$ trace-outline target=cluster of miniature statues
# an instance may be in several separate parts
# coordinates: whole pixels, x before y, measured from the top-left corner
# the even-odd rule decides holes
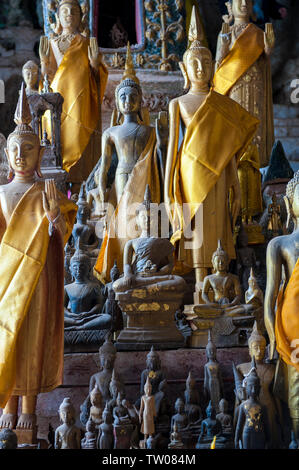
[[[17,445],[16,437],[36,440],[37,428],[36,406],[38,393],[52,391],[63,383],[64,344],[71,351],[93,352],[100,346],[101,370],[90,378],[89,393],[81,407],[79,428],[77,412],[68,396],[59,407],[60,424],[50,444],[57,449],[206,448],[231,448],[254,449],[288,447],[291,431],[293,448],[299,438],[299,362],[294,360],[294,342],[299,336],[297,281],[298,274],[299,172],[293,173],[279,142],[274,145],[269,56],[274,46],[273,26],[267,23],[265,32],[251,23],[252,1],[231,0],[219,37],[215,64],[206,45],[195,5],[191,15],[188,47],[180,64],[187,92],[169,102],[169,113],[161,112],[152,128],[148,109],[142,106],[142,91],[128,43],[124,75],[115,90],[115,104],[110,127],[101,134],[101,108],[108,73],[95,38],[86,37],[86,15],[77,0],[60,0],[51,37],[40,38],[41,77],[38,90],[38,66],[31,60],[24,65],[22,86],[15,115],[16,129],[9,135],[5,151],[9,165],[8,184],[0,186],[0,406],[4,409],[0,419],[0,447]],[[191,371],[186,379],[186,389],[173,405],[157,349],[207,348],[202,390]],[[125,387],[115,365],[117,351],[150,351],[140,379],[140,396],[134,404],[127,400]],[[236,401],[233,406],[223,382],[221,366],[216,357],[217,348],[248,346],[252,361],[231,367]],[[269,164],[262,189],[260,168],[267,166]],[[284,425],[285,415],[289,421],[287,436]],[[20,396],[22,400],[21,413],[18,417]]]

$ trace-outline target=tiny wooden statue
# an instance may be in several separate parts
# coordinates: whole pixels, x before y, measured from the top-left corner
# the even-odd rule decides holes
[[[141,433],[144,434],[144,441],[146,441],[149,436],[154,435],[155,429],[154,419],[156,415],[155,402],[154,396],[152,394],[152,387],[148,376],[144,389],[145,394],[141,398],[141,404],[139,414],[139,420],[141,424]]]
[[[74,407],[71,402],[70,398],[64,398],[64,399],[59,408],[59,412],[60,418],[63,424],[56,429],[55,434],[55,449],[80,449],[81,445],[81,435],[80,430],[75,424],[76,419],[75,416],[75,411]]]
[[[219,402],[223,395],[223,385],[221,372],[219,364],[216,356],[217,350],[213,342],[211,335],[211,331],[209,329],[209,336],[208,343],[206,347],[206,355],[208,360],[204,368],[204,391],[207,398],[211,400],[213,408],[218,412],[219,410]]]
[[[99,428],[100,433],[99,431],[98,443],[97,447],[100,449],[113,449],[114,442],[113,431],[113,427],[112,423],[113,419],[110,411],[109,410],[108,406],[106,405],[105,409],[104,409],[102,417],[102,421],[103,421]]]

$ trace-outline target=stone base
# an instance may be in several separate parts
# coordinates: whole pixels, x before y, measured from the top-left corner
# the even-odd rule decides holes
[[[147,329],[143,328],[132,328],[128,327],[121,331],[118,337],[115,345],[118,351],[145,351],[150,350],[153,345],[156,350],[161,350],[182,348],[185,343],[185,339],[176,327],[174,321],[174,326],[169,328],[151,328]]]
[[[33,429],[28,430],[22,429],[16,429],[12,430],[16,433],[18,440],[18,446],[21,444],[29,444],[31,445],[38,444],[37,437],[37,426],[34,426]]]
[[[105,329],[106,330],[69,330],[64,332],[64,349],[65,353],[91,352],[98,352],[100,346],[104,343],[106,335],[108,334],[109,330]]]

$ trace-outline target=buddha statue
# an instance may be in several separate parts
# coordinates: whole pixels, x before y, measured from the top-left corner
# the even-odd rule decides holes
[[[37,86],[39,69],[37,64],[32,60],[29,60],[23,65],[22,70],[22,74],[26,87],[25,89],[27,97],[32,94],[34,94],[38,93],[38,88]]]
[[[273,388],[273,392],[288,404],[294,432],[297,440],[299,436],[299,368],[296,354],[299,335],[299,323],[297,319],[298,303],[298,295],[297,291],[299,262],[298,257],[299,229],[298,231],[299,211],[299,170],[289,182],[286,189],[285,203],[288,211],[287,227],[292,219],[294,229],[290,235],[284,235],[276,237],[270,241],[267,247],[267,280],[264,307],[264,317],[265,325],[270,341],[270,348],[269,359],[273,360],[275,356],[275,347],[279,355],[279,360]]]
[[[122,312],[115,298],[115,293],[113,287],[113,283],[121,276],[115,260],[115,263],[111,269],[110,274],[111,282],[107,283],[104,287],[103,293],[106,299],[103,312],[106,314],[111,316],[111,330],[114,334],[115,340],[118,335],[120,330],[122,330],[124,326],[123,321],[123,317]]]
[[[55,449],[80,449],[81,445],[81,433],[79,428],[75,424],[76,419],[74,406],[71,402],[70,398],[64,398],[64,399],[59,408],[59,415],[61,420],[63,424],[58,427],[55,432]]]
[[[113,433],[113,427],[112,422],[113,420],[112,415],[108,408],[107,403],[106,406],[103,412],[102,419],[102,423],[99,428],[98,445],[96,446],[100,449],[113,449],[114,440]]]
[[[233,420],[233,428],[235,429],[238,419],[239,411],[241,403],[246,400],[246,391],[244,386],[243,383],[244,378],[242,373],[237,369],[235,364],[232,360],[232,364],[234,379],[235,389],[234,387],[235,399],[235,404]]]
[[[74,253],[72,248],[69,243],[67,243],[64,250],[64,285],[67,285],[72,283],[73,279],[70,269],[70,261]]]
[[[114,408],[117,404],[118,395],[120,395],[120,399],[123,400],[125,397],[125,390],[124,385],[120,379],[120,377],[116,375],[115,370],[114,368],[113,370],[109,386],[109,390],[111,398],[111,399],[107,401],[108,408],[112,413]]]
[[[89,420],[90,420],[95,424],[97,429],[98,429],[100,424],[102,423],[103,403],[103,398],[97,384],[96,384],[94,388],[90,393],[90,401],[91,405],[90,409]]]
[[[95,421],[89,420],[88,421],[86,425],[86,432],[84,437],[81,441],[81,448],[84,449],[96,449],[97,447],[97,439],[96,426],[94,422]]]
[[[150,381],[148,376],[144,388],[144,395],[142,395],[139,413],[139,420],[141,424],[141,433],[144,434],[144,441],[146,441],[148,437],[155,434],[155,422],[154,422],[156,415],[155,403],[155,399],[152,393],[152,387]]]
[[[247,398],[240,406],[237,425],[236,424],[235,439],[235,448],[250,449],[265,449],[267,444],[270,442],[270,430],[268,420],[267,408],[261,404],[259,400],[260,386],[260,380],[257,373],[255,365],[255,360],[253,357],[252,366],[249,373],[245,376],[244,383],[246,388]]]
[[[254,249],[248,245],[248,235],[242,222],[237,235],[236,252],[237,256],[236,260],[237,264],[237,273],[241,283],[244,293],[248,288],[248,280],[250,273],[251,268],[256,268],[256,258]]]
[[[2,282],[0,297],[0,353],[1,357],[0,372],[0,407],[4,408],[0,421],[0,428],[18,428],[31,431],[37,426],[35,413],[37,394],[53,390],[62,383],[63,361],[63,306],[61,302],[63,295],[63,248],[72,230],[76,212],[76,206],[56,189],[54,180],[36,181],[35,172],[40,176],[40,164],[43,152],[38,137],[29,124],[32,119],[27,100],[24,85],[22,87],[15,115],[16,128],[8,137],[5,151],[10,167],[10,183],[0,186],[0,270]],[[19,396],[22,396],[22,411],[17,421]]]
[[[209,329],[209,337],[208,342],[206,348],[206,352],[207,362],[204,367],[204,392],[206,399],[210,400],[213,407],[217,413],[219,410],[219,400],[224,396],[223,387],[223,383],[221,371],[220,366],[217,360],[217,350],[215,345],[212,339],[211,332]]]
[[[168,446],[169,449],[182,449],[184,448],[184,444],[182,441],[182,439],[180,434],[178,431],[178,426],[176,422],[175,421],[173,428],[173,430],[170,435],[170,442]]]
[[[83,182],[80,189],[79,197],[77,203],[78,209],[76,223],[74,226],[72,233],[72,237],[74,246],[78,246],[78,239],[80,239],[80,244],[87,250],[92,254],[92,251],[96,249],[99,245],[99,241],[95,233],[95,227],[89,222],[90,214],[90,209],[88,203],[86,199],[86,194],[85,183]]]
[[[184,401],[180,398],[178,398],[175,403],[175,408],[176,414],[172,416],[171,421],[171,429],[174,429],[174,425],[176,424],[178,432],[182,432],[187,431],[189,427],[188,416],[185,411],[185,405]]]
[[[212,73],[212,56],[210,50],[203,46],[203,34],[196,11],[193,5],[189,31],[190,46],[186,51],[180,64],[181,70],[184,76],[187,93],[169,102],[169,137],[165,175],[165,191],[164,198],[173,230],[172,243],[180,245],[177,250],[176,267],[178,274],[195,269],[197,291],[201,290],[203,280],[211,266],[212,254],[217,244],[217,240],[221,239],[230,259],[236,258],[232,231],[239,213],[241,196],[236,164],[236,157],[242,154],[255,132],[258,121],[234,101],[211,90],[209,84]],[[217,132],[213,132],[213,140],[209,137],[217,121]],[[188,211],[182,211],[183,203]],[[230,194],[230,210],[228,203]],[[180,136],[184,135],[183,142]]]
[[[87,33],[82,31],[87,15],[83,13],[79,0],[60,0],[55,11],[57,21],[52,24],[54,34],[50,39],[45,36],[41,36],[39,51],[41,63],[41,69],[42,79],[46,74],[54,93],[58,92],[64,97],[63,110],[64,120],[61,132],[61,139],[63,163],[63,167],[69,174],[69,180],[72,184],[72,192],[76,192],[82,181],[86,179],[98,159],[98,136],[101,131],[100,105],[102,101],[106,85],[108,72],[106,67],[102,62],[96,38],[86,38]],[[46,117],[46,126],[50,125]]]
[[[65,311],[64,320],[65,330],[102,330],[109,329],[111,325],[111,316],[102,312],[104,301],[102,291],[98,283],[89,279],[90,265],[90,257],[78,247],[70,262],[70,271],[75,280],[72,284],[65,285],[64,289],[65,293],[64,300]]]
[[[114,426],[115,425],[126,425],[131,424],[131,422],[127,409],[123,406],[122,401],[123,401],[122,394],[118,393],[116,402],[116,406],[113,409]]]
[[[268,206],[268,213],[269,219],[267,228],[271,233],[272,237],[278,236],[283,234],[283,228],[281,218],[281,210],[280,206],[277,202],[277,197],[275,191],[272,196],[272,201]]]
[[[18,439],[16,433],[11,429],[7,428],[0,430],[0,450],[2,450],[17,449],[18,445]]]
[[[263,293],[258,284],[256,277],[255,277],[253,269],[251,267],[250,274],[248,281],[248,288],[245,294],[245,301],[247,305],[252,305],[254,310],[254,314],[257,325],[262,334],[264,334],[265,330],[263,310],[264,302]]]
[[[227,436],[231,437],[233,433],[233,429],[232,416],[227,413],[228,409],[228,403],[226,399],[222,398],[219,403],[219,412],[216,416],[216,419],[220,421],[223,435],[227,435]]]
[[[149,184],[153,203],[159,203],[161,198],[160,181],[161,176],[157,147],[166,148],[168,130],[162,124],[158,118],[156,129],[148,125],[138,122],[141,110],[142,90],[133,68],[126,67],[122,80],[115,90],[115,100],[119,116],[124,116],[123,123],[109,128],[102,135],[102,155],[99,165],[99,177],[98,189],[101,202],[108,202],[108,207],[112,206],[116,208],[112,215],[107,214],[107,221],[108,229],[105,235],[95,268],[95,275],[105,284],[109,279],[109,273],[115,259],[121,272],[123,267],[123,253],[126,242],[135,237],[140,231],[134,229],[134,212],[131,208],[142,203],[147,184]],[[117,156],[117,162],[114,181],[109,191],[108,184],[109,170],[113,161],[114,152]]]
[[[266,24],[265,32],[250,21],[253,5],[252,0],[232,0],[226,4],[229,11],[228,17],[224,17],[224,22],[218,38],[216,57],[216,71],[213,79],[214,91],[227,96],[234,100],[259,120],[259,125],[247,149],[240,154],[237,162],[241,188],[242,200],[242,217],[244,224],[257,229],[256,233],[248,232],[250,236],[250,242],[258,242],[258,237],[261,235],[258,228],[254,227],[252,218],[262,210],[260,167],[267,166],[274,140],[274,132],[271,75],[269,58],[275,42],[273,27],[271,23]]]
[[[201,425],[201,429],[196,446],[197,449],[205,448],[209,448],[214,438],[216,437],[216,448],[223,448],[226,442],[226,438],[222,434],[222,428],[221,423],[216,417],[216,412],[210,400],[208,407],[206,409],[206,413],[207,417],[202,421]]]
[[[191,370],[186,381],[186,388],[184,393],[185,403],[185,411],[188,416],[188,420],[189,424],[195,426],[201,423],[202,417],[202,413],[200,405],[200,398],[199,393],[196,387],[196,382],[192,375]]]
[[[152,387],[152,394],[154,395],[158,392],[159,388],[159,384],[166,378],[162,370],[161,364],[161,360],[158,351],[157,353],[152,345],[151,349],[147,355],[146,360],[146,369],[143,370],[141,374],[141,381],[140,390],[141,396],[143,392],[145,384],[147,380],[148,376]]]
[[[270,439],[268,444],[270,448],[279,448],[280,443],[282,416],[281,407],[278,399],[273,394],[272,390],[275,373],[275,364],[265,362],[266,341],[264,337],[261,333],[256,322],[255,323],[252,333],[248,340],[249,353],[252,361],[254,358],[255,362],[256,372],[259,378],[260,382],[259,403],[267,409],[268,418],[270,430]],[[247,363],[239,364],[236,369],[242,374],[243,378],[248,374],[252,366],[252,362]]]

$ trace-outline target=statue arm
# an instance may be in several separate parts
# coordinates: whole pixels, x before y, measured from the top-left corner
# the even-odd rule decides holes
[[[141,397],[141,400],[139,414],[139,422],[141,423],[143,418],[144,402],[143,397]]]
[[[131,265],[133,257],[134,249],[133,250],[132,240],[129,240],[125,245],[123,259],[124,269],[124,273],[125,277],[131,277],[133,274]]]
[[[269,358],[273,359],[275,347],[275,307],[276,301],[279,291],[282,273],[282,261],[279,244],[275,238],[268,244],[266,257],[267,273],[267,280],[265,296],[264,315],[265,326],[270,340],[270,351]]]
[[[114,144],[109,133],[105,131],[102,136],[102,146],[103,152],[99,172],[99,178],[98,176],[99,182],[98,187],[99,191],[100,199],[104,202],[106,186],[107,186],[107,175],[111,164]]]
[[[170,101],[169,108],[169,136],[167,152],[165,171],[165,185],[164,200],[167,208],[168,214],[169,212],[173,197],[173,180],[175,164],[177,159],[178,144],[179,136],[179,102],[175,99]]]
[[[160,269],[159,272],[161,274],[166,274],[164,275],[171,274],[174,266],[174,256],[173,251],[167,255],[168,260],[168,264],[167,264]]]
[[[215,71],[217,70],[225,57],[228,53],[230,48],[231,36],[229,24],[224,22],[222,25],[222,28],[218,36],[217,43],[215,62]]]
[[[229,163],[227,167],[228,171],[228,180],[230,184],[231,194],[231,206],[232,224],[233,228],[235,226],[237,218],[239,214],[241,206],[241,191],[240,186],[237,169],[236,159],[234,156]]]
[[[208,277],[205,277],[203,282],[202,297],[203,300],[206,304],[213,305],[211,304],[216,305],[216,304],[210,301],[209,298],[209,291],[211,287],[210,281]]]

